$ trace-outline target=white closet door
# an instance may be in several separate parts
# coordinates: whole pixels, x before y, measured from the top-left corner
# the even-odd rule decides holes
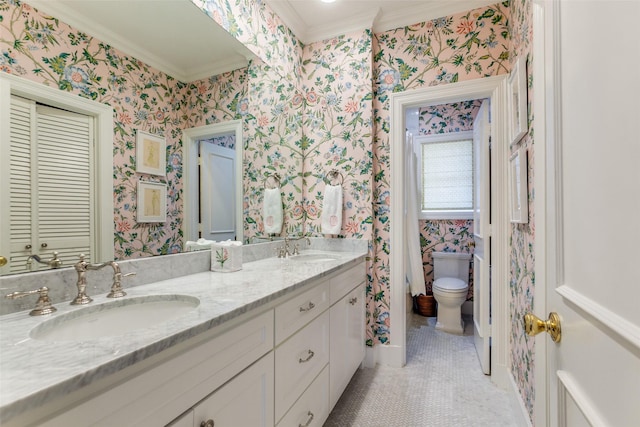
[[[75,262],[79,253],[91,254],[91,234],[93,197],[91,193],[91,168],[93,132],[93,120],[86,116],[36,104],[32,101],[12,96],[10,116],[10,176],[9,189],[10,219],[10,273],[28,271],[26,260],[29,255],[35,254],[48,259],[56,250],[67,267]],[[33,269],[45,267],[34,263]]]
[[[92,213],[93,199],[91,189],[92,178],[90,165],[92,156],[91,150],[93,138],[92,121],[89,117],[54,108],[38,105],[36,109],[37,113],[37,195],[38,199],[37,210],[37,233],[41,253],[58,251],[63,260],[69,259],[69,265],[77,260],[78,254],[83,253],[91,260],[90,238],[92,226]]]
[[[10,173],[8,202],[10,206],[9,215],[10,220],[9,245],[10,250],[9,265],[9,273],[27,272],[26,261],[32,246],[32,221],[31,166],[32,152],[31,145],[33,130],[35,123],[35,102],[30,101],[12,96],[10,115],[10,142],[9,157]],[[3,196],[3,202],[8,200]]]

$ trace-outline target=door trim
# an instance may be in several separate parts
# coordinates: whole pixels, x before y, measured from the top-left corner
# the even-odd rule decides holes
[[[243,212],[243,174],[242,170],[244,142],[242,136],[242,120],[233,120],[220,123],[196,127],[183,130],[183,171],[184,185],[183,189],[184,207],[183,233],[185,241],[190,240],[194,241],[198,239],[198,217],[199,209],[198,202],[199,198],[198,189],[198,155],[197,144],[200,140],[217,135],[233,132],[235,136],[235,144],[236,156],[235,161],[236,171],[235,176],[236,184],[236,232],[237,240],[244,241]]]
[[[492,268],[492,283],[496,284],[492,293],[492,381],[505,389],[509,386],[509,314],[508,310],[509,294],[509,225],[507,195],[507,161],[508,147],[506,135],[507,112],[506,97],[506,83],[507,75],[496,76],[402,92],[391,95],[390,163],[392,171],[401,171],[404,151],[405,112],[407,108],[483,98],[491,98],[491,115],[492,119],[491,134],[493,147],[492,154],[492,210],[495,221],[492,226],[492,252],[494,256],[494,264]],[[391,180],[391,225],[390,290],[391,344],[382,346],[385,350],[380,349],[380,353],[388,353],[384,361],[393,366],[404,366],[406,362],[406,322],[393,319],[404,319],[406,307],[404,272],[404,234],[405,226],[403,210],[404,206],[404,173],[391,173]]]

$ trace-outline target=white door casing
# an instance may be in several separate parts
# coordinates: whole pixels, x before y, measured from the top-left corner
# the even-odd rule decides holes
[[[536,372],[535,424],[553,426],[636,426],[640,417],[640,312],[637,306],[640,299],[640,277],[635,249],[640,238],[640,227],[628,221],[640,210],[640,170],[637,165],[640,154],[636,126],[640,112],[637,96],[640,92],[640,56],[633,32],[640,14],[640,2],[606,2],[540,1],[534,3],[534,34],[544,34],[544,40],[534,39],[534,76],[536,101],[544,105],[536,107],[536,136],[546,141],[536,141],[536,174],[545,177],[536,179],[536,245],[540,246],[536,258],[536,292],[535,315],[545,319],[550,311],[560,314],[562,333],[561,342],[555,345],[545,333],[535,337]],[[612,78],[610,62],[597,60],[596,52],[606,52],[608,58],[624,58],[622,73],[630,78]]]
[[[490,144],[489,102],[484,100],[476,116],[473,127],[474,177],[474,223],[473,227],[475,247],[473,258],[474,273],[473,302],[473,318],[474,342],[483,372],[488,375],[491,373],[490,366],[490,338],[491,334],[490,315],[490,262],[491,258],[490,245],[491,236],[489,203],[490,199],[490,173],[489,166]]]
[[[236,192],[235,187],[239,184],[234,181],[236,163],[235,159],[236,151],[232,149],[201,141],[200,146],[200,202],[201,224],[201,237],[208,240],[222,241],[236,238],[236,218],[234,206],[236,206]]]
[[[491,205],[492,213],[492,255],[494,259],[492,270],[493,282],[502,285],[494,287],[491,297],[492,317],[492,339],[491,380],[505,389],[509,384],[508,349],[508,332],[510,327],[508,313],[509,289],[509,273],[508,236],[509,226],[507,196],[507,159],[508,145],[506,141],[507,106],[506,89],[506,74],[391,94],[390,160],[392,171],[401,171],[404,160],[404,142],[405,134],[404,117],[406,108],[443,104],[457,101],[490,98],[492,116],[491,138],[496,148],[491,151],[492,175]],[[404,173],[391,173],[391,208],[390,303],[390,320],[391,344],[377,345],[368,356],[368,364],[376,360],[380,363],[401,367],[406,363],[406,324],[404,318],[406,311],[404,259],[405,255],[404,235],[405,223],[403,212],[404,206]]]

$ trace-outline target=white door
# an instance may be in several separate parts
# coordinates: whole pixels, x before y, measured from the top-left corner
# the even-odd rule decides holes
[[[229,239],[236,240],[236,215],[235,208],[236,204],[235,177],[235,150],[202,141],[200,145],[200,160],[201,164],[200,185],[201,237],[208,240],[220,241]]]
[[[640,194],[640,139],[638,135],[640,116],[640,52],[637,42],[637,27],[640,20],[640,2],[562,1],[544,3],[546,47],[544,56],[547,73],[547,94],[553,94],[546,102],[546,180],[546,277],[547,312],[555,312],[560,316],[561,340],[556,345],[544,333],[536,338],[536,349],[541,348],[540,339],[547,348],[547,388],[549,395],[548,420],[536,420],[536,425],[565,426],[639,426],[640,421],[640,272],[638,265]]]
[[[489,209],[490,181],[489,159],[490,145],[489,100],[484,100],[481,105],[473,124],[474,178],[474,235],[475,247],[473,259],[474,267],[473,303],[474,307],[473,314],[474,342],[483,372],[488,375],[491,373],[490,368],[490,213]]]

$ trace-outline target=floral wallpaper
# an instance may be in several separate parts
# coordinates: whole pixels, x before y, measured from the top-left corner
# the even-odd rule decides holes
[[[372,34],[369,30],[333,38],[304,46],[301,71],[303,85],[299,101],[304,104],[303,137],[304,159],[303,206],[295,210],[304,216],[306,230],[310,235],[322,236],[321,221],[324,189],[328,182],[334,184],[341,183],[343,188],[343,213],[342,230],[339,237],[365,239],[371,242],[373,236],[372,187],[372,123],[373,115],[372,92]],[[371,325],[375,308],[369,285],[366,292],[371,296],[367,299],[367,322]],[[374,339],[372,327],[367,327],[367,343],[372,344]],[[327,177],[332,170],[339,171],[339,177]],[[372,262],[367,260],[367,269],[370,278]],[[368,252],[373,253],[371,245]]]
[[[374,69],[374,129],[373,166],[374,182],[373,199],[374,221],[374,261],[372,291],[375,303],[372,326],[376,343],[389,343],[389,280],[390,228],[390,192],[389,131],[390,115],[389,94],[423,87],[508,73],[510,68],[509,57],[510,36],[508,4],[500,3],[495,5],[419,23],[374,35],[373,47]]]
[[[512,61],[520,57],[527,57],[528,105],[528,134],[511,149],[514,150],[522,146],[526,147],[528,152],[528,188],[529,220],[528,224],[512,224],[511,237],[511,277],[510,284],[511,298],[510,303],[511,325],[510,333],[511,369],[513,377],[532,422],[534,422],[533,408],[535,399],[534,374],[534,339],[523,332],[522,319],[525,313],[533,310],[535,291],[535,222],[534,211],[535,193],[533,185],[534,179],[533,170],[535,157],[533,129],[532,100],[533,102],[531,42],[533,38],[532,29],[532,0],[512,0],[510,6],[513,24],[511,53]]]
[[[473,122],[481,105],[482,100],[472,100],[427,107],[419,109],[418,124],[418,135],[427,135],[454,132],[469,131],[473,129]]]
[[[246,125],[244,131],[245,141],[243,165],[244,175],[244,195],[245,241],[251,241],[251,236],[264,236],[264,228],[262,220],[262,201],[266,178],[277,173],[279,177],[284,210],[283,234],[297,234],[303,232],[304,217],[297,214],[297,208],[302,205],[302,173],[303,149],[301,145],[302,135],[302,104],[297,101],[300,97],[300,92],[272,68],[259,60],[253,60],[249,67],[250,84],[248,102],[251,107],[245,118]]]

